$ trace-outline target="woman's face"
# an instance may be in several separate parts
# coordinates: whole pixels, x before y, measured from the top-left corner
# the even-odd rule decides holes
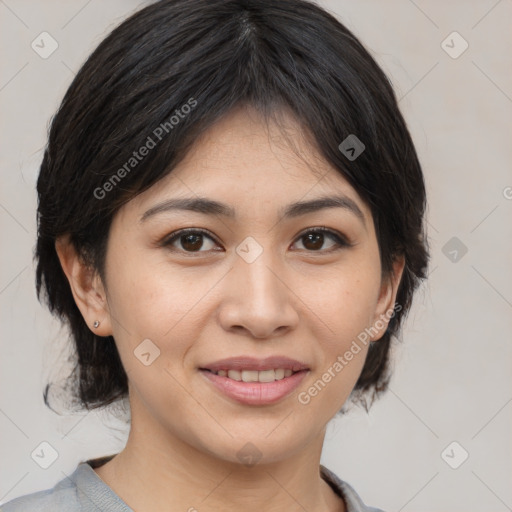
[[[382,316],[394,306],[397,280],[381,281],[379,251],[370,210],[347,181],[312,152],[294,131],[293,139],[310,164],[297,157],[272,125],[270,133],[254,111],[237,110],[214,126],[170,175],[127,204],[117,213],[111,228],[106,260],[106,292],[109,314],[102,321],[103,336],[112,332],[129,379],[133,426],[156,438],[177,440],[205,453],[233,462],[252,456],[268,462],[283,459],[322,436],[326,424],[340,409],[353,388],[363,366],[369,345],[361,334],[374,325],[373,339],[379,339],[386,329]],[[213,203],[187,208],[171,207],[171,201],[186,201],[191,205],[200,198]],[[323,207],[315,200],[336,196],[337,206]],[[266,382],[244,382],[255,378]]]

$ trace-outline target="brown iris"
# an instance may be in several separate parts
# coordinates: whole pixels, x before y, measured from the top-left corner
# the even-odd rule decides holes
[[[203,243],[203,235],[199,234],[187,234],[180,237],[183,248],[189,251],[194,251],[198,250],[202,247]]]
[[[304,246],[308,249],[317,250],[321,249],[322,246],[324,241],[324,237],[323,233],[309,233],[303,236],[304,240],[305,238]]]

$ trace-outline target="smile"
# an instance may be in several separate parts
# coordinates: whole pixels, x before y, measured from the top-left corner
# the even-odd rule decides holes
[[[226,377],[235,381],[252,382],[257,382],[266,383],[281,380],[292,375],[293,371],[290,369],[285,369],[281,368],[279,369],[273,369],[257,371],[255,370],[220,370],[214,373],[222,377]]]

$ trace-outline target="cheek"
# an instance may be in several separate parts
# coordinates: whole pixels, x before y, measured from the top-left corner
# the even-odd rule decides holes
[[[209,318],[205,309],[208,305],[208,291],[214,288],[219,279],[218,275],[191,268],[178,270],[170,265],[168,261],[157,261],[151,265],[128,255],[124,260],[112,261],[112,269],[109,287],[112,306],[111,311],[114,335],[123,364],[127,370],[141,371],[140,363],[134,356],[145,339],[152,343],[145,342],[150,350],[161,355],[151,366],[164,371],[164,362],[169,371],[173,372],[182,365],[193,340],[198,339]]]
[[[149,263],[148,259],[127,254],[125,259],[111,259],[111,278],[109,284],[110,295],[113,306],[111,310],[118,320],[126,325],[127,330],[139,336],[160,338],[170,331],[176,322],[187,314],[206,292],[204,286],[200,286],[192,276],[182,271],[176,271],[167,261],[155,260]]]
[[[349,275],[328,281],[315,295],[311,296],[311,309],[314,313],[311,317],[316,330],[312,333],[316,346],[317,364],[311,377],[299,391],[298,401],[307,413],[326,422],[341,409],[352,391],[363,368],[369,346],[369,339],[364,330],[369,327],[374,308],[374,288],[371,284],[372,279],[354,273]]]
[[[320,281],[319,280],[314,288],[310,287],[307,293],[305,302],[309,307],[312,313],[317,316],[316,325],[324,331],[318,339],[326,340],[325,348],[330,352],[343,349],[348,344],[370,325],[374,314],[378,295],[380,280],[378,273],[379,269],[362,263],[362,264],[346,266],[331,272]],[[305,287],[302,293],[306,293]]]

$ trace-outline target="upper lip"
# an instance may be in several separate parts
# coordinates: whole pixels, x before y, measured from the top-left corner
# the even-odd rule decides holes
[[[220,370],[238,370],[261,371],[271,369],[289,369],[295,372],[310,369],[307,365],[299,361],[283,356],[272,356],[262,359],[245,356],[237,356],[219,360],[205,365],[199,369],[206,369],[216,373]]]

